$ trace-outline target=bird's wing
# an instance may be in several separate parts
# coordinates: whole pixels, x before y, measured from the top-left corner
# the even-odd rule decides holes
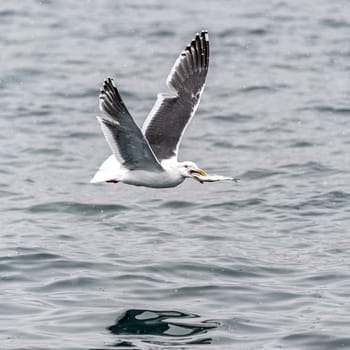
[[[176,61],[167,79],[167,85],[175,89],[177,95],[172,95],[160,93],[154,106],[145,121],[142,130],[158,160],[162,160],[177,157],[178,148],[185,130],[192,118],[199,103],[202,92],[205,85],[209,62],[209,40],[207,31],[202,31],[201,34],[197,34],[192,41],[180,55]]]
[[[100,101],[99,106],[101,111],[106,114],[102,117],[96,117],[100,123],[102,131],[113,153],[117,158],[121,158],[123,166],[131,170],[139,170],[161,171],[162,168],[141,131],[131,116],[122,100],[118,91],[111,78],[108,78],[104,83],[99,96]]]

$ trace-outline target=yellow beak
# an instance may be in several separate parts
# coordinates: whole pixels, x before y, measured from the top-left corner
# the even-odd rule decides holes
[[[191,173],[197,173],[203,176],[206,176],[207,174],[205,170],[198,168],[199,169],[192,170]]]
[[[207,175],[206,171],[203,170],[203,169],[197,168],[199,169],[192,170],[191,173],[192,174],[196,173],[202,175],[202,176],[206,176]],[[200,183],[203,184],[203,181],[198,178],[198,177],[194,175],[191,177]]]

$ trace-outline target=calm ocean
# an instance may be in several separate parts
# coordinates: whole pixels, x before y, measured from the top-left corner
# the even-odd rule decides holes
[[[199,1],[123,1],[44,1],[29,0],[0,3],[0,94],[0,202],[1,224],[0,255],[0,348],[4,350],[87,350],[136,349],[255,350],[286,349],[321,350],[350,349],[350,2],[345,0]],[[98,95],[103,79],[109,76],[115,78],[125,103],[140,125],[152,107],[158,92],[166,91],[165,80],[177,56],[198,30],[209,29],[211,48],[210,66],[206,88],[196,115],[184,138],[179,155],[180,160],[192,160],[209,172],[239,177],[239,183],[200,184],[190,180],[173,189],[154,190],[117,184],[91,185],[89,181],[101,163],[110,153],[95,117],[98,112]]]

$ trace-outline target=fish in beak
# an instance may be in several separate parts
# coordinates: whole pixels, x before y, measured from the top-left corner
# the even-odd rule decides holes
[[[194,179],[200,183],[202,184],[204,183],[200,178],[193,174],[198,174],[202,176],[206,176],[207,174],[205,170],[198,168],[199,169],[191,170],[190,173],[191,175],[193,179]]]

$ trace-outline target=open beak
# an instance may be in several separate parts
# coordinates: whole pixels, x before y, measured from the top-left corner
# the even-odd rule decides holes
[[[206,171],[203,170],[203,169],[197,168],[199,169],[191,170],[190,173],[193,179],[197,181],[202,184],[204,183],[201,179],[194,175],[195,174],[199,174],[203,176],[206,176],[207,175]]]

